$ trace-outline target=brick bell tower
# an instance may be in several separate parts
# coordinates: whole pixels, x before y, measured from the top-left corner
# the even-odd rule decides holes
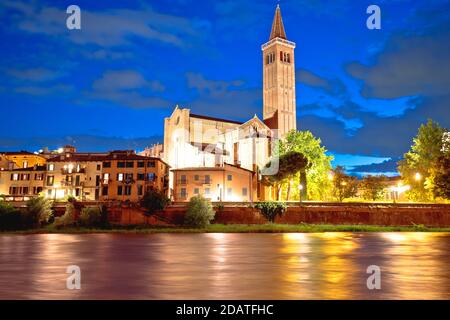
[[[269,41],[262,45],[263,57],[263,114],[264,122],[272,129],[278,129],[278,137],[283,139],[290,130],[296,129],[296,107],[294,50],[296,46],[295,42],[288,41],[286,35],[282,19],[279,5],[277,5],[273,22]]]

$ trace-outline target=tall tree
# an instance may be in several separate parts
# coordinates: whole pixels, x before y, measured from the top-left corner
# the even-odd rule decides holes
[[[386,188],[386,176],[365,176],[362,180],[360,184],[362,191],[362,195],[365,200],[370,200],[374,201],[383,199]]]
[[[301,171],[296,174],[293,180],[293,190],[299,190],[299,180],[303,187],[303,194],[302,198],[324,200],[329,197],[332,186],[328,177],[329,173],[332,169],[331,164],[333,157],[326,154],[327,150],[321,144],[321,140],[317,138],[309,131],[300,131],[292,130],[287,135],[285,139],[279,141],[275,148],[275,153],[282,155],[294,150],[304,155],[308,162],[308,166],[305,171]],[[296,196],[300,196],[297,192]]]
[[[408,152],[404,154],[404,159],[398,162],[398,169],[404,182],[412,187],[407,193],[410,200],[417,201],[429,201],[433,199],[433,191],[434,182],[433,169],[442,155],[443,145],[443,135],[445,131],[439,124],[428,118],[427,123],[420,126],[417,136],[413,140],[413,144]]]
[[[292,182],[296,175],[300,172],[305,172],[308,165],[308,161],[304,155],[298,152],[291,151],[282,155],[276,156],[268,163],[267,163],[266,167],[271,167],[273,161],[278,161],[278,169],[276,173],[272,175],[268,175],[264,176],[266,181],[267,182],[272,185],[275,185],[277,190],[277,200],[280,200],[281,187],[285,184],[287,184],[288,191],[287,194],[287,200],[289,200],[291,185],[292,187]]]
[[[433,193],[435,197],[441,197],[446,199],[450,199],[450,149],[448,154],[444,155],[439,158],[437,164],[433,173],[434,178],[434,182]]]
[[[350,198],[356,196],[358,189],[358,181],[356,177],[347,175],[344,170],[344,167],[338,165],[333,171],[333,193],[336,199],[340,202],[347,198]]]

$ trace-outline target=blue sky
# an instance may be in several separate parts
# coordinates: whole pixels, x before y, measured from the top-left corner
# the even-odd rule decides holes
[[[3,0],[0,4],[0,111],[4,119],[0,127],[0,150],[38,149],[44,146],[55,147],[71,142],[83,151],[125,148],[141,149],[152,142],[162,141],[164,117],[169,115],[175,104],[190,108],[196,113],[240,120],[262,113],[262,86],[261,44],[268,40],[273,16],[277,1],[228,0],[224,1],[159,0],[155,1],[23,1]],[[342,164],[354,172],[393,171],[397,160],[409,147],[419,125],[431,117],[445,127],[450,128],[450,5],[448,1],[424,0],[354,1],[284,0],[280,4],[288,39],[296,42],[297,96],[297,121],[299,130],[311,130],[336,157],[334,164]],[[68,30],[65,25],[66,7],[76,3],[82,10],[82,30]],[[381,7],[382,30],[366,29],[366,9],[372,3]]]

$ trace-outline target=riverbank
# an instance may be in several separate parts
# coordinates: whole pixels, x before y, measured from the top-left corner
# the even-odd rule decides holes
[[[134,234],[171,233],[307,233],[330,232],[450,232],[450,228],[432,228],[421,225],[403,226],[384,226],[362,225],[341,225],[319,224],[262,224],[256,225],[234,224],[227,225],[221,224],[213,224],[205,228],[198,229],[185,227],[162,227],[140,226],[115,227],[106,229],[84,228],[70,228],[58,229],[51,227],[37,229],[18,231],[2,231],[0,234],[84,234],[101,233]]]

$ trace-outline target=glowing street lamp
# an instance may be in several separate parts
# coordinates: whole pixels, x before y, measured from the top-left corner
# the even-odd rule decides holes
[[[422,177],[420,173],[418,171],[415,175],[415,180],[417,181],[421,181],[422,179]]]

